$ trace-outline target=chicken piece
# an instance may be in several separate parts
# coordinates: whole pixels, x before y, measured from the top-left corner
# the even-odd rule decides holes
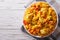
[[[47,8],[41,8],[40,12],[41,11],[42,12],[47,10]]]
[[[39,22],[43,23],[43,18],[39,17]]]
[[[50,20],[52,16],[47,16],[47,19]]]
[[[33,27],[32,25],[32,29],[34,29],[38,27],[38,25],[34,25]]]
[[[24,16],[24,20],[28,21],[29,23],[31,19],[32,19],[33,15],[33,14],[28,14]]]
[[[49,9],[45,8],[41,8],[42,15],[40,16],[42,17],[46,17],[47,13],[47,10]]]
[[[44,4],[42,4],[42,7],[45,8],[49,8],[51,6]]]
[[[37,24],[37,21],[32,21],[31,24],[33,25]]]
[[[34,16],[32,20],[33,21],[37,21],[38,20],[38,16]]]
[[[47,34],[49,30],[46,28],[42,29],[40,31],[41,34]]]

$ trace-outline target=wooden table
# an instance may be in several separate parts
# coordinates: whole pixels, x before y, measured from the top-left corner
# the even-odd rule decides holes
[[[25,8],[23,7],[28,3],[32,1],[33,0],[0,0],[0,40],[36,40],[34,38],[23,32],[22,31],[21,29],[22,25],[23,16]]]

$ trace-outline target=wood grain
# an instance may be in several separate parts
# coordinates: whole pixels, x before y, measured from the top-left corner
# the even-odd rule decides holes
[[[0,0],[0,40],[29,40],[27,39],[31,40],[35,39],[25,33],[21,31],[22,23],[24,11],[25,10],[24,5],[26,5],[29,1],[30,0],[25,1],[27,0]]]
[[[25,8],[23,7],[26,5],[33,0],[0,0],[0,40],[36,40],[34,38],[23,32],[21,30],[23,17]]]

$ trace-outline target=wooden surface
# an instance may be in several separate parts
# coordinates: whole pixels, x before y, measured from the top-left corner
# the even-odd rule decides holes
[[[24,34],[21,30],[22,24],[22,19],[24,12],[25,8],[24,7],[26,4],[27,2],[28,4],[29,0],[25,1],[27,0],[0,0],[0,40],[29,40],[27,39],[31,40],[35,38],[33,38],[25,33]],[[30,1],[31,1],[32,0],[30,0]]]
[[[33,0],[0,0],[0,40],[33,40],[35,39],[25,33],[21,31],[22,23],[24,11],[25,10],[24,6],[28,4],[27,3],[31,2]]]

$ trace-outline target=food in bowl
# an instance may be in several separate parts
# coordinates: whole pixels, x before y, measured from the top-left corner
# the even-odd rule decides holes
[[[27,31],[32,35],[39,36],[44,37],[42,36],[46,36],[53,32],[56,26],[57,20],[57,16],[55,10],[46,2],[38,2],[34,3],[27,8],[24,15],[23,22],[24,25]]]

